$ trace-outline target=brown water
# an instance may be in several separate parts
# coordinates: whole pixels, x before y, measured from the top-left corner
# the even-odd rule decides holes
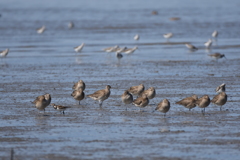
[[[219,1],[213,5],[207,1],[199,2],[193,6],[191,1],[184,0],[180,3],[176,1],[161,3],[157,1],[151,1],[147,4],[143,1],[120,2],[101,1],[93,1],[94,3],[79,1],[40,2],[30,3],[26,0],[21,5],[15,1],[1,1],[0,34],[1,49],[10,48],[9,55],[5,58],[0,59],[0,87],[1,97],[0,101],[2,109],[0,131],[0,158],[9,160],[12,147],[15,159],[178,159],[238,159],[240,144],[239,119],[240,121],[239,96],[240,59],[239,54],[239,24],[236,20],[239,14],[239,2],[229,4]],[[214,89],[222,83],[226,83],[226,92],[228,96],[228,101],[223,107],[223,111],[211,104],[206,109],[206,114],[202,116],[200,108],[195,108],[191,111],[181,106],[175,105],[176,101],[196,93],[200,97],[206,94],[212,99],[215,95]],[[139,112],[137,107],[129,104],[127,112],[119,97],[128,88],[142,83],[148,88],[152,86],[156,88],[157,95],[143,111]],[[112,86],[111,95],[103,104],[102,110],[98,107],[98,103],[88,98],[83,100],[80,105],[70,96],[72,84],[81,78],[86,84],[85,94],[90,94],[97,90],[105,88],[108,84]],[[72,107],[62,115],[51,107],[47,107],[45,113],[40,113],[31,103],[36,97],[46,93],[51,93],[53,103]],[[131,56],[124,55],[119,64],[114,52],[110,54],[100,51],[104,48],[116,45],[131,47],[138,45],[139,49]],[[158,103],[165,98],[169,99],[172,107],[165,118],[162,113],[152,112]],[[203,44],[216,28],[220,32],[218,40],[214,42],[211,50],[205,50]],[[224,53],[228,59],[212,60],[207,54],[217,52]],[[191,42],[201,49],[195,52],[191,52],[184,46],[185,42]],[[86,45],[81,53],[75,54],[73,48],[84,41]],[[168,32],[173,32],[174,36],[168,43],[161,35]],[[47,30],[41,35],[37,35],[35,29],[46,24]],[[71,30],[67,29],[67,25],[70,20],[75,21],[75,27]],[[137,43],[132,38],[136,33],[140,34],[140,39]],[[172,22],[168,18],[179,16],[181,20]],[[152,10],[157,10],[159,15],[151,15]],[[86,8],[80,8],[81,4]]]

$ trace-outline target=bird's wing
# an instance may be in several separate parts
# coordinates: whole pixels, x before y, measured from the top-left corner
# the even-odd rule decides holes
[[[37,97],[36,98],[33,102],[35,105],[37,102],[38,101],[46,98],[42,95]]]
[[[90,97],[94,97],[97,98],[102,96],[106,93],[104,91],[106,90],[100,90],[95,92],[92,94],[86,96]]]
[[[135,100],[134,101],[133,103],[137,105],[141,105],[143,103],[143,99],[141,97]]]
[[[221,94],[217,95],[211,100],[211,102],[216,103],[216,102],[219,98],[220,95]]]

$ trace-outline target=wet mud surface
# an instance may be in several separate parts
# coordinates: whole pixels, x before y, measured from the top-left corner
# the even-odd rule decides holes
[[[147,3],[143,0],[119,1],[99,0],[83,1],[72,0],[68,2],[62,0],[54,1],[41,0],[37,1],[23,0],[19,2],[15,0],[0,1],[0,51],[9,48],[9,53],[6,58],[0,58],[0,105],[1,109],[0,118],[0,159],[10,159],[10,153],[13,148],[15,160],[50,159],[130,159],[203,160],[238,160],[240,155],[240,62],[239,17],[240,13],[238,0],[234,0],[230,3],[214,0],[192,1],[188,0],[176,1],[163,1],[151,0]],[[175,102],[195,94],[201,97],[207,94],[211,99],[216,95],[215,88],[225,82],[228,101],[220,112],[220,107],[210,104],[206,109],[206,115],[202,114],[201,109],[197,107],[190,111],[182,106],[176,105]],[[120,97],[127,88],[144,83],[146,89],[154,86],[156,90],[156,96],[140,113],[139,108],[132,105],[123,105]],[[103,102],[103,107],[99,108],[98,103],[89,98],[82,100],[80,106],[71,96],[73,83],[81,79],[86,83],[85,95],[87,95],[111,85],[111,96]],[[48,93],[52,95],[52,103],[59,105],[69,106],[64,115],[48,106],[45,113],[38,111],[31,102],[38,96]],[[136,46],[140,49],[129,55],[123,54],[123,58],[119,62],[114,53],[105,53],[101,49],[117,45],[130,48]],[[171,102],[171,107],[165,118],[161,112],[153,112],[158,103],[166,98]],[[219,30],[219,37],[214,39],[211,49],[205,49],[204,43],[210,38],[213,30]],[[227,57],[216,61],[207,55],[218,52]],[[187,49],[185,45],[188,41],[200,49],[194,52]],[[86,43],[81,53],[75,53],[74,48],[82,43]],[[36,33],[36,29],[43,25],[47,27],[46,31],[41,35]],[[169,40],[163,39],[163,34],[171,32],[175,35]],[[72,29],[68,29],[67,25],[72,20],[76,26]],[[141,35],[139,41],[134,41],[133,37],[137,34]],[[180,17],[179,21],[170,21],[170,17]],[[159,15],[152,15],[153,10],[157,11]]]
[[[9,157],[11,148],[14,148],[16,159],[54,159],[86,159],[90,158],[115,159],[157,159],[161,158],[167,159],[214,159],[219,156],[221,160],[228,158],[235,159],[239,153],[240,141],[239,122],[240,118],[239,99],[239,60],[231,60],[218,62],[214,61],[147,61],[142,63],[134,62],[130,63],[123,61],[120,65],[116,65],[115,58],[103,53],[102,58],[111,60],[106,63],[95,64],[87,63],[78,64],[74,62],[75,57],[70,57],[73,63],[36,65],[34,67],[25,64],[2,66],[1,99],[2,112],[1,117],[1,158]],[[224,82],[227,83],[228,102],[223,107],[223,111],[220,111],[218,106],[211,104],[206,109],[206,114],[202,116],[201,109],[196,107],[190,111],[186,108],[176,105],[175,102],[193,94],[200,96],[207,94],[213,99],[215,87]],[[120,95],[129,87],[142,83],[148,88],[153,85],[156,89],[157,95],[143,111],[139,113],[139,108],[128,104],[128,111],[125,110],[126,106],[121,103]],[[99,108],[98,103],[88,98],[84,99],[79,106],[71,96],[73,80],[83,79],[86,84],[85,94],[90,94],[97,90],[104,88],[108,84],[112,86],[111,95],[107,100],[103,102],[103,107]],[[53,103],[72,107],[65,111],[65,116],[59,113],[50,106],[46,108],[46,113],[38,112],[31,103],[37,95],[51,93]],[[152,112],[159,102],[165,98],[169,99],[171,107],[165,118],[162,113]]]

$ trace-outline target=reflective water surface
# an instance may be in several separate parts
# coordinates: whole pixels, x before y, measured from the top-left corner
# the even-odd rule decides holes
[[[8,56],[0,59],[0,88],[1,96],[0,101],[2,110],[0,118],[1,122],[0,129],[1,140],[0,155],[2,159],[10,159],[10,151],[13,147],[15,159],[161,159],[238,159],[240,139],[239,128],[240,113],[239,106],[240,49],[239,37],[240,33],[239,10],[240,2],[234,0],[230,2],[213,0],[193,1],[187,0],[179,1],[175,0],[167,1],[152,0],[148,1],[140,0],[124,1],[96,0],[86,1],[68,0],[52,1],[8,0],[0,2],[0,50],[10,49]],[[222,83],[226,83],[226,92],[228,96],[228,101],[223,107],[223,111],[211,103],[206,109],[206,115],[201,115],[201,109],[196,107],[190,111],[186,108],[176,105],[175,102],[196,93],[200,97],[206,94],[212,99],[215,95],[215,88]],[[152,86],[156,89],[157,95],[141,113],[136,106],[128,105],[128,111],[121,101],[120,97],[124,90],[142,83],[148,88]],[[85,95],[90,94],[104,88],[108,84],[112,86],[111,95],[103,104],[102,108],[98,108],[98,103],[88,98],[84,99],[79,106],[71,96],[73,83],[81,79],[86,83]],[[46,108],[46,113],[39,113],[32,103],[36,97],[50,92],[52,99],[52,103],[71,107],[62,115],[50,106]],[[131,48],[135,46],[140,48],[131,55],[124,54],[119,62],[114,53],[106,53],[102,49],[116,45]],[[171,108],[165,118],[162,113],[152,112],[159,102],[166,97],[171,102]],[[218,30],[219,36],[213,40],[212,49],[205,49],[204,43],[210,38],[213,30]],[[226,58],[216,60],[207,55],[217,52],[225,54]],[[81,53],[75,53],[74,48],[82,43],[86,43]],[[185,43],[190,43],[199,48],[196,52],[186,48]],[[46,31],[42,34],[37,34],[36,29],[46,25]],[[175,35],[167,41],[162,35],[170,32]],[[69,29],[67,25],[70,21],[74,22],[74,28]],[[132,38],[137,34],[141,35],[138,42]],[[174,22],[171,17],[180,17]],[[157,11],[156,16],[151,13]]]

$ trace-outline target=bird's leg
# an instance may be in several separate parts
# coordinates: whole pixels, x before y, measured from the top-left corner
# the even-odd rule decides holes
[[[99,100],[99,107],[102,107],[102,102],[103,101]]]
[[[79,100],[79,104],[80,106],[80,102]]]
[[[126,107],[126,112],[127,110],[127,105]]]
[[[62,111],[63,115],[65,114],[63,109],[63,113]]]
[[[164,113],[164,117],[166,117],[166,113]]]
[[[220,106],[220,111],[222,111],[222,106]]]

